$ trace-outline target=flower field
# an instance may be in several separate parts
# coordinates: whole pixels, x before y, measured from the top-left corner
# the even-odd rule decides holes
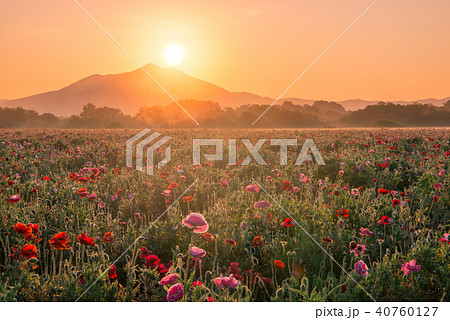
[[[152,176],[126,167],[125,142],[140,130],[2,130],[0,140],[0,301],[379,301],[449,301],[450,273],[450,201],[448,165],[450,154],[450,131],[445,129],[289,130],[160,130],[171,138],[172,160]],[[200,164],[192,165],[192,140],[202,138],[237,139],[237,164],[230,167],[226,153],[222,161],[209,161],[203,156]],[[258,165],[254,159],[247,166],[241,163],[249,155],[240,138],[254,142],[258,139],[298,139],[299,145],[288,149],[288,165],[280,165],[280,147],[265,144],[259,151],[267,165]],[[313,139],[325,163],[321,167],[313,161],[294,165],[304,139]],[[214,148],[202,147],[202,154],[214,153]],[[158,150],[156,157],[163,158],[163,150]]]

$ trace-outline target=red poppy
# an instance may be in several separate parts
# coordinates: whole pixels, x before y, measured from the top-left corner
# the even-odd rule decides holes
[[[108,277],[111,279],[116,279],[117,277],[116,271],[116,267],[114,265],[110,265],[109,268],[110,268],[108,272]]]
[[[183,202],[188,202],[193,201],[193,197],[191,196],[186,196],[182,198]]]
[[[20,248],[20,256],[26,258],[27,260],[33,258],[38,258],[37,249],[38,248],[34,245],[32,244],[28,244],[23,246]]]
[[[178,184],[175,182],[171,183],[168,187],[168,190],[172,190],[177,188]]]
[[[432,200],[434,201],[432,202],[437,202],[435,203],[439,202],[439,196],[435,195],[437,196],[434,196]]]
[[[90,180],[86,177],[79,177],[78,176],[77,181],[81,183],[85,183],[89,181]]]
[[[379,225],[385,225],[389,224],[393,222],[393,220],[387,216],[383,216],[377,223]]]
[[[111,232],[106,232],[103,238],[103,242],[105,243],[109,243],[113,241],[113,237]]]
[[[262,246],[262,243],[261,236],[258,236],[254,237],[252,244],[255,248],[256,247]]]
[[[283,181],[282,184],[281,190],[286,190],[288,191],[292,189],[292,183],[288,181]]]
[[[77,191],[78,195],[82,198],[86,198],[89,195],[86,188],[81,188]]]
[[[80,242],[81,243],[86,246],[91,246],[95,245],[95,243],[93,238],[89,238],[85,233],[82,233],[82,235],[78,235],[77,238]]]
[[[72,246],[68,245],[69,241],[69,236],[65,231],[63,232],[58,233],[52,237],[49,241],[50,245],[51,246],[55,249],[59,249],[60,250],[65,249],[67,250],[71,248],[71,247]]]
[[[400,200],[396,199],[393,199],[392,204],[395,206],[399,205],[401,203]]]
[[[347,209],[342,209],[340,210],[335,210],[338,212],[337,216],[339,217],[343,216],[342,217],[348,218],[349,216],[349,210]]]
[[[192,283],[192,287],[199,287],[203,285],[204,284],[200,281],[195,281]]]
[[[79,176],[79,174],[77,173],[73,173],[72,175],[71,173],[68,177],[69,179],[74,180],[78,178]]]
[[[141,252],[139,256],[139,257],[144,259],[153,253],[151,252],[153,251],[148,250],[145,246],[141,248]]]
[[[17,194],[15,195],[11,195],[10,199],[7,200],[11,203],[16,203],[20,201],[21,199],[19,195]]]
[[[377,190],[378,194],[389,194],[390,192],[389,190],[380,188],[380,189]]]
[[[112,171],[113,174],[116,175],[121,175],[121,173],[122,173],[120,168],[113,168]]]
[[[202,239],[206,241],[211,242],[214,240],[214,236],[210,233],[206,233],[202,234]]]
[[[42,178],[44,179],[42,180],[46,181],[50,181],[51,180],[50,177],[46,176]]]
[[[321,238],[322,242],[330,243],[333,243],[333,239],[329,237],[323,237]]]
[[[13,226],[13,227],[15,230],[17,232],[24,235],[25,236],[27,234],[31,234],[33,229],[30,227],[20,222]]]
[[[158,267],[161,262],[159,258],[155,255],[153,254],[146,257],[145,256],[145,261],[144,265],[148,268],[152,269],[156,267]]]
[[[236,245],[236,241],[232,239],[226,239],[225,242],[227,244],[231,244],[229,245],[235,246]]]
[[[283,228],[285,228],[290,227],[295,225],[295,223],[292,218],[285,218],[283,222],[279,225]]]
[[[274,260],[274,265],[276,269],[284,269],[285,267],[285,265],[282,261],[278,260]]]

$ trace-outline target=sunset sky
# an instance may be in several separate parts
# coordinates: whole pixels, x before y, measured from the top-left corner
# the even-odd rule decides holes
[[[140,64],[155,63],[164,67],[169,66],[162,53],[171,44],[178,44],[184,50],[184,59],[175,67],[190,75],[213,83],[231,91],[245,91],[276,98],[365,10],[374,0],[293,0],[285,1],[245,0],[209,1],[78,0]],[[285,96],[312,99],[340,100],[356,98],[371,100],[413,100],[433,97],[440,98],[450,96],[450,0],[380,0]],[[118,47],[72,0],[20,0],[22,1],[0,1],[0,99],[11,99],[61,88],[92,74],[122,73],[138,68]]]

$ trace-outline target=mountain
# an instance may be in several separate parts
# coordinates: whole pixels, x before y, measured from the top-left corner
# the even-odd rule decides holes
[[[141,69],[138,69],[127,73],[104,75],[93,75],[76,82],[62,89],[17,99],[0,102],[2,107],[14,107],[33,108],[42,113],[47,112],[62,116],[66,116],[80,113],[84,104],[90,102],[98,106],[107,106],[121,109],[125,114],[135,114],[141,106],[167,105],[173,102],[165,92]],[[245,92],[231,92],[207,82],[190,76],[173,68],[162,68],[154,64],[149,64],[143,67],[155,80],[177,100],[209,100],[218,102],[223,107],[236,107],[246,103],[265,104],[273,102],[272,99]]]
[[[0,107],[22,107],[28,109],[34,109],[41,113],[52,113],[59,116],[68,116],[80,113],[84,104],[90,102],[100,107],[105,106],[121,109],[125,114],[135,114],[141,106],[168,105],[173,101],[168,96],[141,68],[133,71],[119,74],[99,75],[93,75],[76,82],[62,89],[12,100],[0,100]],[[218,102],[221,107],[236,107],[247,104],[264,104],[269,105],[273,103],[275,99],[246,92],[231,92],[208,82],[193,77],[173,68],[162,68],[154,64],[149,64],[143,67],[159,84],[177,100],[197,100]],[[369,104],[377,103],[379,101],[347,100],[338,102],[348,110],[354,110],[363,108]],[[315,101],[311,100],[295,98],[284,98],[276,103],[281,105],[284,101],[290,101],[296,105],[313,105]],[[440,106],[450,98],[440,100],[434,99],[422,100]]]

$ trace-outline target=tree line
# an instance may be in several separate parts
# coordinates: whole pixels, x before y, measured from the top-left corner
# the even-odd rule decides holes
[[[381,102],[356,111],[346,111],[341,105],[334,102],[318,101],[311,105],[296,105],[288,101],[276,106],[250,104],[241,106],[235,109],[229,108],[223,108],[214,102],[206,101],[185,100],[179,102],[183,107],[202,127],[213,128],[302,128],[347,127],[439,127],[450,126],[450,100],[442,108],[429,104],[420,104],[416,103],[405,105]],[[136,115],[126,115],[120,109],[108,107],[98,107],[91,103],[84,105],[80,114],[67,117],[59,117],[50,113],[39,114],[37,111],[20,108],[0,108],[0,128],[140,128],[144,127],[161,128],[193,128],[197,127],[190,117],[175,103],[165,106],[142,107]],[[269,111],[252,126],[252,124],[265,110]]]

